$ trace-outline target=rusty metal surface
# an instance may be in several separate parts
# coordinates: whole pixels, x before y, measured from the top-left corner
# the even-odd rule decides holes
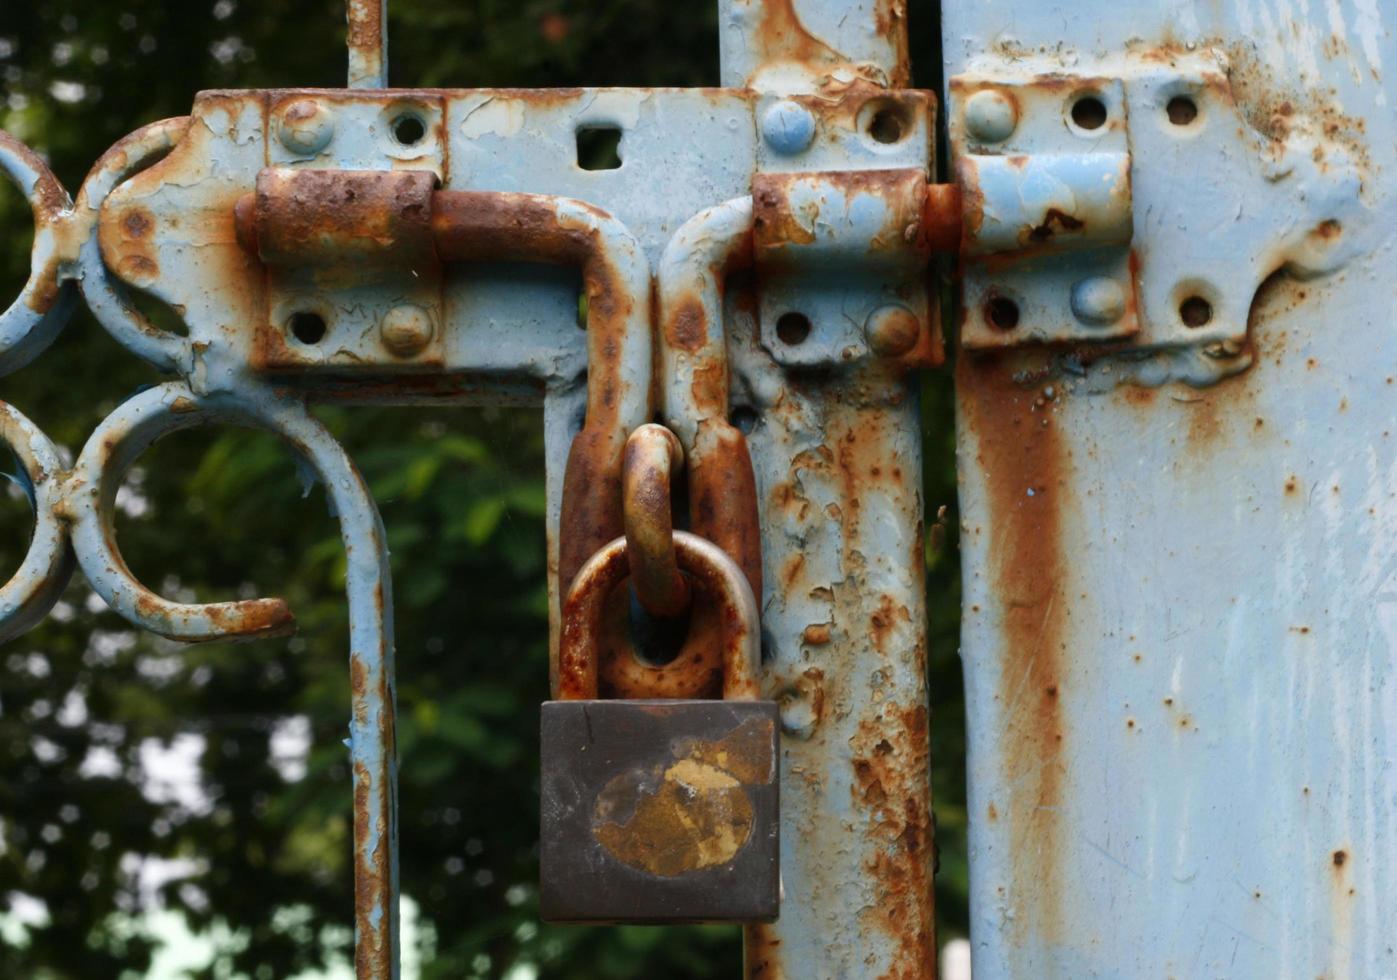
[[[978,350],[1031,343],[1098,344],[1129,338],[1139,364],[1118,374],[1150,385],[1177,378],[1203,385],[1246,368],[1247,315],[1261,283],[1278,271],[1307,278],[1332,272],[1357,254],[1367,222],[1362,151],[1332,122],[1282,115],[1282,129],[1258,131],[1238,97],[1239,81],[1227,45],[1215,36],[1161,51],[1139,42],[1083,62],[1048,53],[979,54],[957,69],[949,83],[948,124],[951,153],[965,201],[964,345]]]
[[[373,89],[386,87],[388,70],[387,0],[346,0],[347,44],[349,61],[347,83],[350,89]]]
[[[0,314],[0,375],[19,369],[39,355],[52,341],[65,324],[74,306],[75,292],[70,284],[60,279],[59,268],[62,257],[62,231],[71,215],[72,205],[68,194],[40,157],[19,141],[0,130],[0,170],[24,195],[29,202],[34,224],[34,235],[30,259],[30,274],[21,292]]]
[[[358,976],[392,978],[397,966],[391,607],[379,519],[348,461],[306,412],[309,401],[544,403],[548,467],[550,593],[555,636],[576,619],[559,592],[594,550],[621,575],[627,561],[605,542],[621,534],[621,449],[661,391],[690,461],[690,524],[732,551],[727,586],[760,590],[771,663],[759,669],[756,626],[735,631],[733,606],[696,589],[686,670],[658,671],[598,633],[600,670],[590,689],[700,695],[724,683],[733,696],[780,695],[781,790],[796,801],[781,830],[786,899],[780,920],[750,932],[747,970],[753,976],[930,975],[932,931],[920,555],[919,462],[910,370],[940,360],[940,331],[922,273],[932,243],[959,240],[942,195],[927,190],[933,115],[930,94],[906,91],[906,14],[899,0],[844,5],[773,0],[724,4],[724,56],[751,41],[739,84],[724,90],[384,90],[383,4],[350,3],[351,89],[201,92],[189,116],[136,131],[99,162],[72,208],[55,219],[56,284],[76,279],[101,324],[138,357],[181,380],[136,395],[100,427],[37,520],[71,534],[81,567],[108,602],[133,622],[182,640],[264,636],[294,625],[282,602],[172,603],[135,581],[110,530],[111,495],[122,470],[160,434],[193,424],[249,424],[281,432],[330,484],[349,548]],[[819,224],[813,244],[765,238],[765,260],[751,249],[754,173],[798,211],[813,206]],[[621,130],[619,169],[593,172],[577,165],[576,130],[597,125]],[[421,200],[430,181],[432,256],[422,246],[421,213],[403,214],[393,193],[338,199],[347,173]],[[805,311],[821,332],[802,352],[773,332],[782,313]],[[132,300],[145,292],[182,318],[188,335],[159,331]],[[654,385],[650,332],[662,322],[662,357],[680,380]],[[692,338],[686,332],[686,298],[704,309],[707,322]],[[314,314],[325,334],[295,333],[299,314]],[[585,299],[586,331],[576,329],[579,274]],[[848,261],[848,275],[835,284],[828,270]],[[10,610],[5,628],[31,621]],[[360,256],[353,273],[336,256]]]
[[[835,4],[811,0],[719,0],[721,71],[724,86],[803,92],[825,80],[867,79],[885,88],[904,88],[911,81],[905,0],[849,0]]]
[[[936,951],[932,886],[932,837],[925,669],[925,612],[920,438],[915,391],[898,365],[874,362],[786,387],[761,384],[773,368],[753,337],[750,316],[729,321],[736,340],[735,367],[760,421],[750,433],[761,510],[767,592],[762,622],[772,642],[762,690],[782,705],[782,876],[787,897],[778,924],[748,928],[748,975],[763,978],[805,977],[814,962],[829,976],[933,977]]]
[[[760,651],[756,600],[740,568],[714,544],[682,531],[673,533],[673,546],[683,569],[719,612],[716,625],[723,642],[723,701],[597,700],[601,630],[609,596],[629,571],[627,539],[614,541],[583,566],[565,604],[560,653],[560,699],[542,705],[541,911],[545,919],[564,921],[766,921],[779,913],[779,798],[778,709],[774,702],[757,700]]]
[[[729,421],[730,382],[724,326],[724,300],[727,275],[750,268],[752,259],[752,199],[741,198],[706,209],[689,220],[673,236],[660,261],[657,276],[659,319],[657,334],[660,398],[664,417],[687,453],[690,526],[695,533],[715,543],[743,569],[755,595],[762,595],[761,536],[750,452],[741,430]]]
[[[924,285],[931,250],[926,234],[927,175],[925,162],[919,166],[893,169],[807,173],[759,173],[753,179],[754,251],[760,299],[759,315],[763,345],[781,366],[791,368],[851,363],[870,356],[887,356],[907,367],[930,367],[940,362],[942,351],[939,326]],[[884,344],[885,320],[894,315],[910,325],[905,343]]]
[[[7,582],[0,584],[0,644],[10,640],[37,624],[47,615],[67,584],[75,565],[66,530],[56,513],[64,467],[56,447],[40,430],[13,406],[0,401],[0,443],[6,446],[19,464],[21,485],[29,499],[34,516],[34,528],[24,561]]]
[[[542,876],[539,898],[542,917],[548,921],[644,923],[771,920],[779,910],[778,711],[773,702],[607,700],[546,702],[542,709]]]
[[[760,642],[756,601],[743,573],[730,558],[712,543],[687,532],[678,531],[672,536],[680,568],[689,576],[694,588],[710,598],[717,612],[717,631],[721,639],[722,698],[730,701],[755,699],[759,694]],[[611,591],[629,571],[626,538],[618,538],[596,552],[577,574],[564,605],[560,653],[559,700],[596,700],[598,693],[602,617]]]
[[[626,443],[623,468],[623,510],[630,578],[637,599],[653,616],[675,617],[689,609],[691,597],[687,581],[680,571],[673,541],[673,514],[672,481],[683,472],[684,453],[677,437],[663,426],[651,423],[634,430]]]
[[[269,168],[259,172],[250,208],[241,197],[235,208],[235,224],[240,243],[270,266],[361,267],[371,263],[421,273],[436,262],[432,223],[435,173],[413,170],[369,171],[300,170],[287,168]]]
[[[989,77],[993,64],[1029,74],[1124,76],[1102,52],[1116,52],[1154,80],[1177,70],[1184,88],[1129,102],[1143,342],[1166,346],[1189,330],[1177,321],[1172,289],[1192,276],[1216,289],[1212,343],[1235,342],[1216,368],[1160,350],[1145,356],[1028,349],[961,356],[956,372],[964,595],[962,644],[967,686],[973,971],[976,978],[1130,976],[1379,977],[1397,974],[1391,931],[1397,895],[1386,883],[1397,860],[1392,812],[1394,717],[1391,531],[1394,395],[1390,305],[1394,259],[1392,11],[1386,4],[1258,5],[1243,2],[1123,7],[1094,1],[1001,7],[967,1],[944,4],[948,76]],[[1197,115],[1179,124],[1168,111],[1175,93],[1196,97]],[[1213,67],[1189,80],[1201,57]]]

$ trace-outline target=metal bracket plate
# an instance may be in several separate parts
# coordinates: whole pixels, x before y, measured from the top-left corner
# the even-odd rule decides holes
[[[1348,148],[1325,134],[1322,122],[1295,114],[1287,106],[1261,130],[1245,116],[1232,91],[1225,54],[1201,48],[1170,57],[1121,55],[1071,74],[1032,57],[987,61],[950,80],[949,146],[967,201],[963,344],[970,349],[1130,340],[1131,352],[1192,351],[1206,357],[1168,361],[1122,375],[1153,384],[1175,377],[1201,385],[1245,367],[1248,314],[1261,282],[1279,271],[1310,277],[1331,271],[1356,252],[1365,210],[1359,171]],[[1121,153],[1128,168],[1127,182],[1115,176]],[[1005,245],[1017,235],[1021,249]]]

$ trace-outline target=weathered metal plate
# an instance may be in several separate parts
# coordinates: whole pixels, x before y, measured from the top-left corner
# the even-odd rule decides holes
[[[540,907],[544,920],[582,922],[771,921],[779,911],[778,710],[774,702],[614,700],[610,701],[549,701],[542,706],[541,865]]]
[[[1205,274],[1220,287],[1246,289],[1286,264],[1273,250],[1276,228],[1306,234],[1320,200],[1306,165],[1279,168],[1262,188],[1244,175],[1308,138],[1307,160],[1335,176],[1357,160],[1363,197],[1334,231],[1349,259],[1329,276],[1275,275],[1256,295],[1214,304],[1218,328],[1243,328],[1245,372],[1201,389],[1142,373],[1147,363],[1106,358],[1071,371],[1044,354],[962,355],[957,368],[969,770],[971,933],[975,979],[1104,977],[1373,978],[1397,976],[1397,891],[1390,882],[1397,863],[1394,569],[1397,372],[1391,313],[1394,284],[1394,16],[1390,3],[1323,4],[1050,2],[1001,5],[959,0],[944,5],[948,78],[1006,58],[1054,60],[1067,72],[1095,72],[1098,53],[1120,51],[1167,66],[1195,47],[1225,51],[1227,84],[1246,124],[1229,123],[1225,154],[1203,136],[1222,116],[1212,88],[1198,91],[1196,121],[1174,125],[1159,100],[1132,105],[1137,242],[1143,246],[1143,341],[1166,341],[1149,284],[1153,268],[1166,284]],[[1158,197],[1164,181],[1178,181],[1187,193]],[[1141,134],[1173,148],[1144,150]]]

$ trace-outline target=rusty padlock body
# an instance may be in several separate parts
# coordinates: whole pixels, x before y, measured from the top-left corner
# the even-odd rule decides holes
[[[564,608],[560,668],[560,699],[542,705],[541,914],[546,921],[652,923],[773,920],[779,911],[779,714],[775,702],[757,700],[760,651],[756,602],[741,569],[711,542],[683,532],[674,532],[677,555],[695,590],[712,597],[723,632],[724,700],[597,700],[599,637],[607,596],[628,570],[625,539],[618,539],[599,551],[578,574]]]

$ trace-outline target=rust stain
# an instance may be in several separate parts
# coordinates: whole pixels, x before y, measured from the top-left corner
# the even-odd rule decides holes
[[[831,624],[826,623],[808,625],[804,630],[802,636],[802,642],[807,645],[816,646],[828,644],[832,637]]]
[[[353,816],[355,849],[354,875],[356,933],[360,940],[355,944],[356,972],[357,976],[386,976],[396,955],[388,940],[387,917],[389,866],[389,834],[387,801],[383,794],[373,792],[371,771],[361,761],[354,764]],[[376,832],[379,841],[373,852],[366,854],[362,851],[363,844]],[[376,923],[374,915],[375,909],[381,913]]]
[[[1058,897],[1064,885],[1064,871],[1059,862],[1065,830],[1058,814],[1063,801],[1068,731],[1062,700],[1070,600],[1063,537],[1063,509],[1070,496],[1071,463],[1054,421],[1036,408],[1037,389],[1015,383],[1012,360],[966,355],[958,359],[956,383],[964,425],[973,433],[976,449],[975,464],[984,474],[992,533],[988,563],[996,595],[1002,597],[1001,676],[1012,688],[999,695],[1008,713],[1001,782],[1010,792],[1004,806],[1013,851],[1009,887],[1014,914],[1012,928],[1022,943],[1031,935],[1050,943],[1064,928]]]
[[[962,241],[963,207],[961,187],[954,184],[934,184],[927,187],[924,224],[927,242],[932,251],[939,253],[959,254]]]
[[[797,552],[786,558],[779,578],[784,593],[791,593],[796,584],[803,576],[806,563],[805,554]]]
[[[749,840],[754,820],[751,804],[737,780],[720,769],[686,759],[661,769],[625,772],[613,778],[598,796],[594,812],[594,836],[605,851],[625,865],[656,876],[670,877],[729,863]]]
[[[1086,225],[1083,221],[1056,208],[1049,208],[1039,224],[1025,229],[1023,244],[1041,244],[1061,233],[1074,233],[1082,230]]]
[[[745,786],[768,783],[774,778],[773,727],[769,719],[754,719],[744,723],[719,741],[691,740],[675,746],[674,757],[666,763],[646,769],[631,769],[612,778],[598,796],[593,809],[593,835],[606,851],[627,866],[659,877],[671,877],[729,863],[749,841],[756,818]]]
[[[1190,400],[1184,407],[1187,409],[1187,440],[1190,448],[1194,453],[1220,440],[1224,430],[1223,408],[1218,399],[1208,394]]]
[[[383,21],[382,0],[349,0],[347,22],[348,27],[347,46],[351,49],[362,53],[376,64],[380,61],[383,42],[384,25]]]
[[[713,417],[700,422],[690,463],[688,480],[690,524],[695,533],[715,543],[738,564],[759,600],[763,596],[761,546],[762,539],[754,471],[745,435],[724,417]]]
[[[813,69],[836,66],[845,63],[848,59],[808,31],[795,11],[794,0],[760,0],[761,19],[756,29],[755,38],[763,54],[757,61],[764,64],[779,61],[796,62]]]
[[[701,350],[707,341],[708,329],[707,319],[702,302],[695,296],[689,295],[682,299],[672,314],[666,320],[666,338],[671,347],[693,354]]]
[[[577,571],[590,556],[622,532],[621,473],[625,436],[618,418],[622,379],[620,367],[626,335],[626,322],[636,304],[650,299],[626,294],[619,270],[605,249],[598,226],[561,217],[556,201],[527,194],[441,190],[434,195],[431,222],[438,253],[444,261],[520,261],[581,265],[588,304],[588,360],[589,380],[586,422],[571,447],[565,471],[559,535],[559,587],[565,592]]]
[[[867,870],[880,891],[874,904],[860,914],[867,924],[896,942],[890,968],[880,975],[888,980],[919,980],[935,976],[935,927],[932,901],[933,851],[929,795],[922,777],[928,761],[927,708],[921,704],[904,707],[886,705],[881,716],[864,720],[851,741],[853,779],[851,785],[856,811],[869,815],[865,833],[875,845]]]
[[[774,777],[774,759],[771,752],[775,731],[770,719],[759,718],[745,721],[719,740],[684,740],[678,747],[678,754],[694,761],[719,768],[732,775],[742,784],[753,785],[769,783]]]
[[[875,648],[881,653],[887,653],[888,642],[899,623],[910,623],[910,612],[906,607],[895,603],[891,596],[885,594],[879,598],[879,606],[870,616],[870,633]]]

